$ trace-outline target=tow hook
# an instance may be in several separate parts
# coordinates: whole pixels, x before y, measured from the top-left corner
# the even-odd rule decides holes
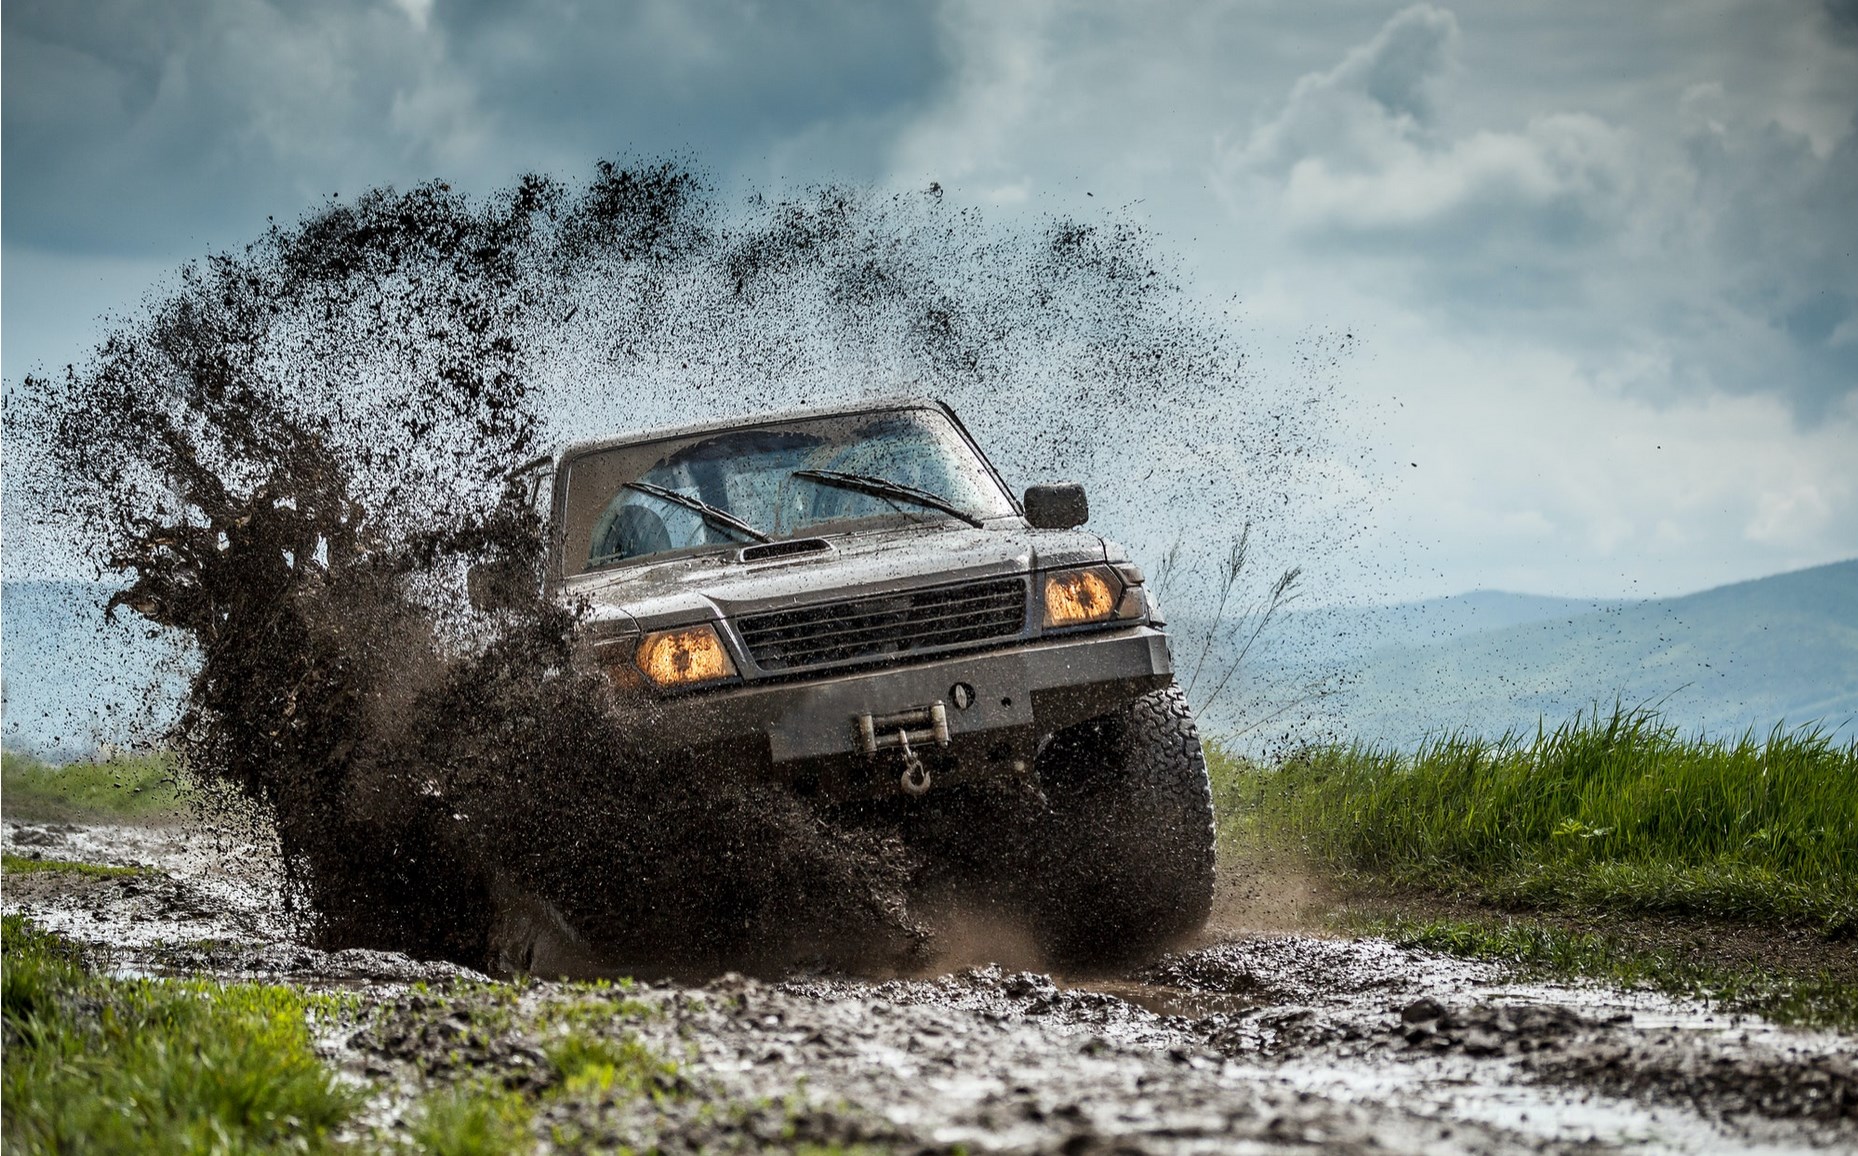
[[[912,747],[912,741],[946,747],[950,742],[946,708],[944,702],[938,701],[930,705],[884,716],[860,715],[855,719],[861,748],[867,756],[874,759],[883,748],[892,747],[900,748],[903,766],[899,782],[902,792],[918,797],[930,789],[931,777],[921,758]]]
[[[932,784],[931,776],[920,758],[909,746],[907,731],[900,735],[902,757],[904,769],[900,779],[901,789],[908,795],[919,796],[927,792]]]

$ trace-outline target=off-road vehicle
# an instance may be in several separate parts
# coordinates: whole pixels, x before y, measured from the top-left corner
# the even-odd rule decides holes
[[[651,699],[658,740],[679,748],[711,748],[747,773],[827,803],[887,798],[902,811],[992,780],[1016,779],[1044,796],[1044,821],[1017,837],[1037,841],[1038,923],[1047,947],[1061,957],[1101,957],[1145,952],[1194,932],[1207,916],[1213,884],[1214,837],[1208,774],[1188,703],[1175,683],[1160,610],[1140,571],[1118,546],[1085,529],[1087,498],[1077,484],[1032,486],[1018,502],[953,412],[938,402],[905,399],[578,442],[536,468],[551,531],[546,588],[582,615],[582,649],[623,694]]]

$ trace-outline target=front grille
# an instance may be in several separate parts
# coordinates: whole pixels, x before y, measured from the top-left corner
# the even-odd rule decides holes
[[[1024,629],[1026,592],[1025,579],[1015,577],[961,585],[930,588],[748,616],[737,622],[741,637],[758,666],[765,671],[782,671],[862,659],[883,658],[940,647],[1016,636]]]

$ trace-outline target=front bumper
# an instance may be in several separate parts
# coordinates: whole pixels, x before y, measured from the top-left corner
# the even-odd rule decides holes
[[[990,650],[798,681],[754,684],[670,697],[659,704],[667,736],[688,736],[690,746],[765,744],[766,758],[780,777],[816,778],[819,767],[803,773],[801,764],[829,762],[826,787],[863,792],[862,780],[894,789],[898,752],[867,753],[866,720],[944,705],[949,744],[917,751],[942,770],[938,777],[946,782],[974,778],[995,770],[1025,772],[1041,736],[1112,710],[1170,681],[1171,665],[1165,634],[1149,626],[1134,626],[1076,633]],[[857,772],[862,763],[872,766],[870,777]]]

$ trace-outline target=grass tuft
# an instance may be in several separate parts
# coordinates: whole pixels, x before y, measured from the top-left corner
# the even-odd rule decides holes
[[[503,1156],[535,1150],[535,1143],[530,1131],[532,1111],[521,1095],[502,1088],[484,1085],[454,1085],[428,1094],[415,1109],[409,1131],[414,1151],[427,1156]]]
[[[663,1058],[632,1036],[617,1041],[578,1030],[569,1030],[547,1045],[544,1052],[557,1078],[556,1093],[575,1099],[629,1098],[649,1094],[655,1101],[676,1096],[684,1090],[676,1062]]]
[[[136,876],[151,874],[150,869],[145,867],[109,865],[67,860],[36,859],[9,853],[0,854],[0,871],[13,874],[28,874],[42,872],[54,872],[74,874],[95,878],[111,878]]]

